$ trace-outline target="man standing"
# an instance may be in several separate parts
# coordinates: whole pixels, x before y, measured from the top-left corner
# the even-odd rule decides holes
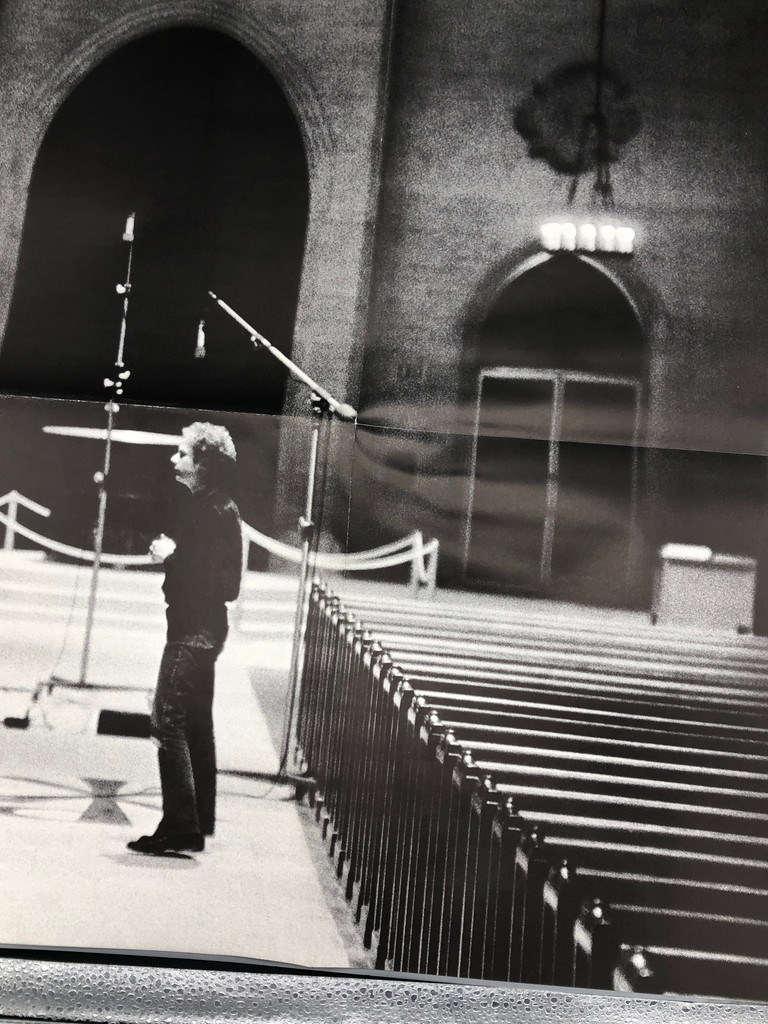
[[[216,765],[212,715],[215,663],[228,633],[227,604],[239,595],[242,567],[242,538],[239,512],[231,496],[237,452],[226,428],[199,421],[184,429],[178,450],[171,459],[177,480],[191,492],[174,541],[162,534],[149,548],[153,561],[165,563],[164,593],[167,606],[167,640],[161,662],[151,717],[151,734],[157,743],[163,814],[155,833],[128,843],[128,849],[155,856],[178,851],[202,852],[206,836],[213,835],[215,823]]]

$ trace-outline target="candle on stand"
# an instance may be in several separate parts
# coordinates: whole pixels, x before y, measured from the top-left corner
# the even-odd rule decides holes
[[[594,224],[588,223],[582,223],[579,229],[579,248],[586,251],[595,251],[596,247],[596,242],[597,230]]]
[[[599,249],[606,252],[612,252],[615,250],[616,230],[614,226],[609,224],[605,224],[600,226],[598,234],[599,236]]]
[[[541,238],[544,248],[550,251],[556,251],[560,248],[561,242],[561,225],[556,222],[549,222],[541,226]]]
[[[635,232],[631,227],[618,227],[616,230],[616,250],[620,253],[628,254],[632,253],[634,244]]]
[[[576,242],[577,230],[575,224],[570,222],[566,222],[561,225],[561,248],[567,251],[574,251],[576,247]]]

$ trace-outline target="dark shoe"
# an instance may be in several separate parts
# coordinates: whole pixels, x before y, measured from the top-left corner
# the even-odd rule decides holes
[[[127,848],[135,852],[156,856],[174,852],[203,852],[205,844],[204,837],[198,833],[189,833],[181,834],[142,836],[138,839],[127,844]]]
[[[127,848],[133,851],[141,853],[149,852],[153,848],[158,838],[154,835],[144,835],[135,840],[127,843]]]

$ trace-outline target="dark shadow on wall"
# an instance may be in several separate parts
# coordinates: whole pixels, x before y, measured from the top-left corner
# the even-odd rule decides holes
[[[121,239],[128,213],[136,211],[134,259],[125,361],[132,374],[124,399],[132,402],[275,413],[282,409],[285,381],[283,370],[267,353],[255,352],[245,336],[220,310],[205,309],[207,290],[215,291],[280,348],[289,354],[296,312],[308,212],[308,174],[302,138],[291,107],[271,74],[241,45],[223,34],[192,28],[165,30],[131,43],[104,61],[77,86],[56,114],[42,144],[33,172],[14,294],[0,360],[0,389],[21,394],[100,399],[116,356],[122,304],[114,286],[125,279],[127,246]],[[206,313],[208,324],[208,358],[194,360],[197,320]]]

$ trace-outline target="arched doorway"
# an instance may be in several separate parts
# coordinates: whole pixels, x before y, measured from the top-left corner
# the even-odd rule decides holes
[[[53,119],[39,151],[32,177],[14,294],[0,361],[0,387],[16,393],[103,399],[102,381],[114,362],[122,306],[114,288],[125,276],[125,247],[121,237],[127,214],[136,210],[136,236],[126,356],[132,375],[125,397],[130,402],[277,413],[282,406],[286,376],[268,355],[254,352],[233,323],[218,317],[206,360],[193,360],[197,320],[204,314],[208,289],[220,294],[282,349],[290,352],[304,250],[309,201],[308,172],[301,134],[291,107],[271,74],[246,48],[222,33],[188,27],[163,30],[128,44],[97,67],[72,92]]]
[[[467,353],[467,373],[476,383],[476,412],[464,541],[464,573],[467,583],[503,590],[595,604],[634,605],[642,589],[638,576],[640,532],[638,519],[642,471],[642,436],[645,404],[646,348],[637,313],[624,292],[597,264],[576,255],[544,256],[509,281],[498,294]]]

